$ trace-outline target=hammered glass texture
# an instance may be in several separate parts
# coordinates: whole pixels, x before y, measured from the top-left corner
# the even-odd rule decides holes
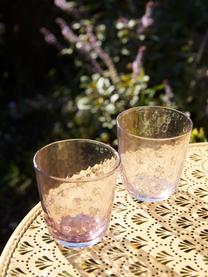
[[[167,199],[175,190],[181,174],[192,127],[192,122],[186,115],[178,111],[172,109],[160,107],[140,107],[126,110],[118,116],[117,123],[117,129],[120,155],[122,164],[122,172],[123,180],[129,192],[140,200],[153,202]]]
[[[45,215],[44,216],[50,232],[57,242],[67,247],[82,247],[94,244],[102,238],[106,231],[110,218],[114,195],[116,175],[119,164],[119,159],[118,155],[114,149],[102,143],[89,140],[78,140],[69,140],[56,142],[44,147],[38,151],[34,158],[34,163],[41,202]]]

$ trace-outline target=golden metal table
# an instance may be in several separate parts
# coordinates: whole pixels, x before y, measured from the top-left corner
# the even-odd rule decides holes
[[[197,144],[190,144],[182,176],[176,193],[167,200],[156,203],[146,203],[135,200],[128,194],[122,184],[117,185],[111,223],[108,233],[102,242],[93,247],[79,251],[69,251],[65,249],[59,249],[48,233],[47,228],[43,219],[40,204],[36,205],[18,226],[9,240],[2,253],[0,261],[0,276],[4,277],[25,276],[55,276],[59,277],[74,276],[151,276],[180,276],[184,277],[203,276],[208,276],[208,143],[201,143]]]

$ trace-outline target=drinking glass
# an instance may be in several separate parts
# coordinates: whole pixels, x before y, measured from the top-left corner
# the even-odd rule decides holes
[[[168,198],[173,193],[174,193],[182,171],[186,152],[192,128],[192,122],[190,118],[182,112],[169,108],[157,106],[144,106],[129,109],[119,114],[117,118],[117,131],[119,147],[119,151],[121,159],[121,168],[123,180],[128,191],[139,200],[150,202],[160,201]]]
[[[33,160],[40,197],[46,223],[51,234],[57,243],[65,247],[72,248],[78,248],[92,245],[98,242],[104,235],[107,229],[110,219],[114,194],[117,173],[120,162],[117,152],[111,147],[100,142],[84,139],[73,139],[54,142],[40,149],[35,155]]]

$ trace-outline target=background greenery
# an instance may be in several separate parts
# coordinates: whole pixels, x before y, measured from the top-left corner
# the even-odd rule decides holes
[[[36,150],[47,143],[58,139],[80,137],[97,139],[111,144],[116,147],[115,118],[119,112],[131,106],[144,105],[161,105],[174,107],[190,114],[195,128],[192,135],[192,141],[205,141],[208,136],[208,70],[207,66],[208,58],[207,51],[208,47],[208,2],[204,0],[194,0],[189,2],[176,0],[170,0],[154,2],[126,0],[122,1],[114,0],[96,1],[92,0],[64,1],[35,0],[27,1],[17,0],[12,2],[4,0],[1,4],[0,17],[0,149],[1,156],[0,163],[0,232],[1,240],[0,247],[2,248],[17,224],[38,200],[37,190],[32,167],[32,158]]]

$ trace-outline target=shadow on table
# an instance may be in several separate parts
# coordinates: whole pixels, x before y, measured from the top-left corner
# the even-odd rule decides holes
[[[94,246],[88,248],[77,250],[71,250],[58,246],[60,250],[65,257],[74,267],[80,274],[81,276],[85,276],[87,277],[91,276],[114,277],[126,276],[130,277],[137,276],[143,276],[148,277],[157,276],[158,271],[163,272],[163,276],[180,276],[170,268],[168,266],[157,261],[155,257],[151,256],[146,252],[139,247],[133,251],[131,251],[131,241],[126,237],[119,236],[115,236],[111,231],[104,238],[101,242]]]
[[[145,246],[150,244],[154,245],[150,238],[145,241],[140,240],[132,242],[125,231],[122,233],[120,226],[115,227],[110,229],[108,233],[102,241],[95,246],[79,250],[69,250],[65,248],[60,249],[62,253],[67,259],[78,271],[83,276],[155,276],[162,274],[161,276],[181,276],[181,270],[179,274],[175,272],[172,265],[176,262],[171,254],[167,253],[170,246],[167,246],[167,240],[171,239],[174,250],[177,256],[177,251],[184,255],[185,259],[189,253],[197,253],[208,260],[208,221],[208,203],[201,198],[186,192],[179,188],[176,194],[175,194],[167,200],[156,203],[146,203],[133,200],[138,207],[147,213],[155,222],[151,232],[155,239],[159,239],[161,248],[160,255],[153,255],[152,252],[146,251]],[[184,272],[191,275],[197,272],[197,267],[194,268],[184,265]],[[165,251],[162,249],[168,249]]]

